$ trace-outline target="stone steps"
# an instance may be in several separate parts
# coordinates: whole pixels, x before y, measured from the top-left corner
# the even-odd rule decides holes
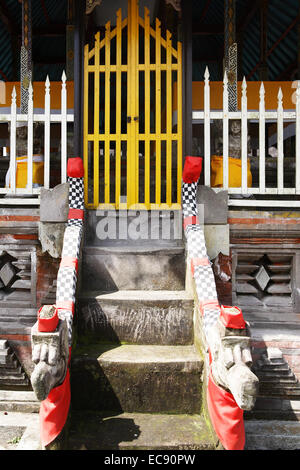
[[[132,413],[124,413],[113,415],[105,415],[98,413],[82,413],[72,412],[71,423],[69,437],[69,446],[70,450],[160,450],[215,450],[215,444],[214,439],[211,434],[203,417],[199,415],[172,415]]]
[[[2,349],[0,352],[0,364],[5,366],[6,365],[12,365],[17,363],[14,360],[14,353],[8,348],[6,349]]]
[[[245,420],[246,441],[245,450],[300,450],[300,422],[277,420]]]
[[[87,246],[83,248],[82,271],[82,290],[85,291],[114,292],[118,290],[185,290],[185,257],[184,248],[180,246],[172,246],[168,247],[156,245],[148,246]]]
[[[75,410],[119,411],[145,413],[156,413],[191,414],[200,413],[202,388],[202,375],[203,361],[193,346],[148,346],[142,345],[102,346],[97,344],[93,347],[88,347],[75,351],[71,367],[72,405]]]
[[[38,413],[40,408],[40,403],[37,399],[33,391],[22,391],[4,390],[0,390],[0,411],[27,413]]]
[[[186,345],[193,343],[193,316],[194,302],[192,297],[185,291],[140,291],[136,290],[130,291],[126,290],[98,295],[92,292],[86,292],[80,295],[76,306],[79,312],[78,321],[78,335],[91,337],[100,341],[113,342],[124,342],[137,344]]]
[[[29,381],[25,373],[20,373],[22,374],[0,374],[0,387],[2,386],[6,387],[11,386],[17,386],[15,387],[21,386],[25,386],[29,385]]]
[[[7,340],[0,340],[0,387],[5,388],[12,386],[17,388],[24,387],[28,387],[29,383],[29,380],[18,361],[16,356],[12,349],[11,349]]]
[[[185,290],[185,252],[182,243],[173,241],[169,243],[114,240],[104,246],[95,239],[90,240],[92,231],[88,230],[86,242],[91,244],[83,247],[81,289],[77,304],[77,322],[78,342],[72,353],[71,368],[71,393],[72,407],[70,436],[70,449],[137,449],[192,449],[196,450],[215,449],[216,444],[201,413],[203,361],[194,346],[193,316],[194,300]]]

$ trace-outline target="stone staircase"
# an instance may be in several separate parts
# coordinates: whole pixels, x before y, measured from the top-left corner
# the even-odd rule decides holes
[[[163,245],[149,242],[149,244],[126,246],[86,246],[83,252],[81,293],[77,302],[77,344],[72,353],[71,374],[72,411],[69,438],[71,449],[189,449],[200,450],[216,448],[216,440],[202,413],[202,390],[203,360],[194,345],[193,318],[194,299],[185,291],[185,260],[184,247],[177,244]]]
[[[30,384],[29,380],[22,368],[13,350],[11,349],[7,340],[0,340],[0,388],[24,389],[26,390]]]
[[[259,392],[254,409],[250,412],[245,412],[246,450],[300,450],[300,385],[298,380],[283,355],[282,351],[276,347],[267,347],[265,352],[255,364],[253,368],[254,373],[259,377]],[[251,330],[254,334],[256,330]]]

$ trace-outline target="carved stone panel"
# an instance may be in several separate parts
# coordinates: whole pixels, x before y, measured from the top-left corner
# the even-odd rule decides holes
[[[297,289],[297,283],[299,286],[299,257],[296,250],[274,249],[270,248],[252,249],[232,248],[232,254],[233,266],[232,281],[233,301],[235,305],[250,311],[257,310],[257,315],[261,312],[275,311],[282,312],[282,321],[286,313],[296,312],[299,304]]]
[[[21,307],[28,308],[32,308],[36,306],[36,282],[35,278],[36,258],[35,248],[31,247],[30,248],[20,245],[0,245],[0,309]]]

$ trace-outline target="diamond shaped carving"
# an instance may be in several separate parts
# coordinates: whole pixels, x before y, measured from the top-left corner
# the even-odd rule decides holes
[[[1,288],[5,288],[10,287],[12,283],[16,280],[16,276],[18,271],[12,263],[13,259],[13,258],[8,255],[8,254],[4,252],[0,257],[0,284]]]
[[[236,261],[233,279],[233,301],[239,306],[253,310],[259,307],[263,308],[267,311],[283,307],[293,312],[296,309],[293,273],[294,254],[287,252],[276,250],[265,253],[261,251],[258,252],[249,250],[249,252],[243,251],[232,254]]]
[[[11,263],[12,262],[6,262],[2,267],[0,270],[0,278],[4,286],[8,286],[13,280],[15,276],[16,272],[16,271],[14,267]]]
[[[271,279],[263,265],[262,265],[256,275],[254,276],[255,280],[262,291],[264,291],[268,284],[270,280]]]

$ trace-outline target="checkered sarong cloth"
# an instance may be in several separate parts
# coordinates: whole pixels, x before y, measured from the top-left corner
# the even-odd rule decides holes
[[[66,303],[71,305],[75,305],[76,296],[77,274],[77,267],[71,263],[69,267],[62,262],[58,272],[57,280],[56,299],[57,306],[58,305]],[[67,259],[79,261],[80,251],[83,228],[83,219],[78,219],[70,218],[66,227],[64,235],[62,254],[62,261]],[[69,177],[69,209],[75,209],[84,210],[84,191],[83,178],[74,178]],[[73,312],[66,308],[60,308],[59,312],[59,316],[67,321],[69,337],[69,346],[73,345],[72,344],[73,318]]]
[[[193,274],[198,298],[200,305],[204,302],[202,310],[204,332],[206,336],[209,330],[216,322],[220,314],[220,307],[217,306],[218,300],[214,275],[210,262],[206,265],[195,265]],[[198,222],[190,222],[188,220],[185,230],[188,263],[192,263],[195,259],[208,259],[207,251],[203,229]],[[182,182],[182,200],[183,218],[198,217],[196,201],[197,183],[186,183]],[[209,305],[205,306],[205,301],[214,301],[216,305]]]

